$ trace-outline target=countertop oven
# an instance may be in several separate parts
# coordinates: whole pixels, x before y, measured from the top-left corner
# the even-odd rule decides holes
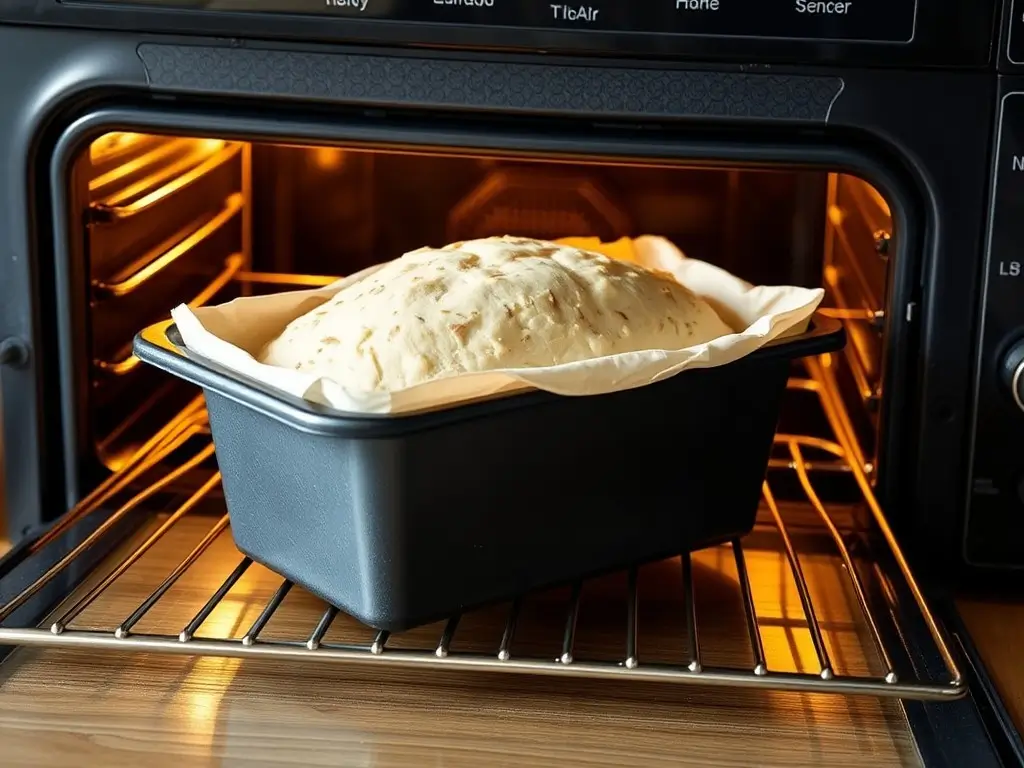
[[[72,754],[99,765],[134,748],[129,732],[146,733],[148,758],[335,764],[749,764],[998,765],[1021,760],[1019,682],[1005,637],[1023,613],[1012,592],[1024,559],[1024,460],[1014,447],[1024,425],[1024,308],[1016,186],[1024,176],[1024,81],[1015,74],[1021,12],[984,0],[949,2],[672,0],[588,3],[212,0],[13,0],[0,6],[0,232],[0,375],[7,554],[0,563],[0,749],[20,764],[44,764]],[[175,306],[319,285],[421,245],[506,233],[537,237],[665,235],[684,251],[753,281],[825,287],[824,312],[846,325],[846,349],[794,365],[754,532],[742,540],[455,617],[402,635],[373,632],[237,553],[232,544],[201,395],[133,357],[132,336]],[[39,729],[68,737],[29,739]],[[436,717],[451,734],[434,738]]]

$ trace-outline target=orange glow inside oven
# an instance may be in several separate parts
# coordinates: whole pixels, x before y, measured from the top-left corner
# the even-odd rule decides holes
[[[167,402],[186,405],[170,382],[143,369],[130,350],[134,331],[165,316],[173,304],[221,303],[237,296],[324,286],[341,276],[420,246],[500,233],[608,244],[604,249],[618,258],[629,258],[628,237],[647,233],[667,235],[689,255],[712,261],[753,282],[822,284],[828,292],[823,311],[845,322],[850,343],[834,360],[870,432],[881,391],[881,365],[893,217],[884,196],[868,183],[849,175],[640,163],[622,158],[532,158],[520,153],[479,155],[419,149],[252,144],[217,139],[113,132],[96,139],[75,167],[75,183],[88,214],[83,246],[90,282],[89,317],[93,439],[100,462],[112,470],[125,465],[155,428],[168,420]],[[820,206],[803,209],[792,202],[802,185],[820,188]],[[817,245],[794,258],[794,229],[814,234]]]

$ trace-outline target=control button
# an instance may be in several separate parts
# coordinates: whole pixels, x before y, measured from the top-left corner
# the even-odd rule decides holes
[[[678,11],[716,11],[720,10],[720,0],[675,0],[675,9]]]
[[[1003,358],[1001,369],[1001,376],[1005,385],[1009,388],[1010,393],[1019,409],[1024,410],[1024,339],[1016,343]]]
[[[852,5],[852,0],[795,0],[795,9],[798,13],[811,14],[838,15],[845,15],[849,13]]]
[[[27,344],[19,338],[12,337],[0,340],[0,366],[7,366],[15,368],[19,368],[25,366],[28,362],[29,356],[29,352]]]
[[[591,5],[574,3],[572,4],[549,4],[552,16],[555,21],[564,22],[571,22],[583,24],[593,24],[598,22],[601,15],[601,9]]]
[[[368,6],[369,0],[326,0],[326,7],[330,8],[345,9],[362,13],[366,11]]]
[[[445,6],[467,8],[493,8],[495,5],[495,0],[433,0],[433,5],[438,6]]]

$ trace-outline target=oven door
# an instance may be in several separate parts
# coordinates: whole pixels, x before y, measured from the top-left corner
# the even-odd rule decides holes
[[[977,266],[960,255],[977,251],[988,137],[991,84],[983,74],[770,73],[758,74],[613,65],[594,70],[569,62],[226,47],[108,35],[0,28],[0,60],[23,72],[0,128],[0,143],[34,183],[10,182],[0,203],[0,228],[8,233],[0,337],[18,339],[30,353],[2,372],[5,440],[26,450],[8,455],[7,494],[13,531],[29,531],[0,564],[0,645],[16,649],[1,666],[0,711],[33,729],[60,716],[64,731],[91,731],[98,711],[113,731],[142,727],[166,754],[182,750],[177,733],[195,734],[194,754],[263,755],[268,748],[305,749],[312,739],[357,762],[487,762],[496,753],[525,765],[611,755],[614,763],[635,759],[743,762],[852,762],[996,765],[999,749],[975,699],[987,690],[952,640],[945,603],[928,601],[901,553],[890,525],[942,557],[955,530],[953,509],[971,346],[969,328],[931,324],[970,314]],[[94,362],[77,341],[91,331],[88,259],[73,244],[81,220],[72,161],[92,139],[113,131],[193,135],[217,142],[348,145],[414,154],[447,146],[452,152],[584,159],[629,157],[667,163],[682,154],[690,164],[804,165],[829,158],[834,171],[867,174],[899,197],[885,315],[832,306],[845,321],[882,323],[886,342],[884,387],[863,393],[885,425],[876,458],[866,459],[829,358],[812,360],[792,373],[789,396],[800,428],[778,433],[754,534],[711,549],[460,616],[401,635],[372,632],[239,554],[231,542],[203,401],[195,396],[130,453],[86,456]],[[906,350],[945,361],[942,379],[919,380]],[[28,745],[16,728],[9,747],[39,761],[47,744]],[[929,139],[944,124],[963,151],[951,162],[944,142]],[[442,718],[457,736],[439,740],[435,726]],[[261,278],[251,269],[239,280],[251,289]]]

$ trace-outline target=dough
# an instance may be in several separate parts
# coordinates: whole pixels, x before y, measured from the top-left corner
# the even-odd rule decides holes
[[[394,391],[453,374],[508,368],[543,367],[638,350],[683,349],[733,332],[707,304],[669,276],[585,250],[544,241],[506,236],[456,243],[439,249],[421,248],[387,264],[372,275],[344,288],[316,309],[296,319],[262,351],[261,362],[331,378],[353,391]]]

